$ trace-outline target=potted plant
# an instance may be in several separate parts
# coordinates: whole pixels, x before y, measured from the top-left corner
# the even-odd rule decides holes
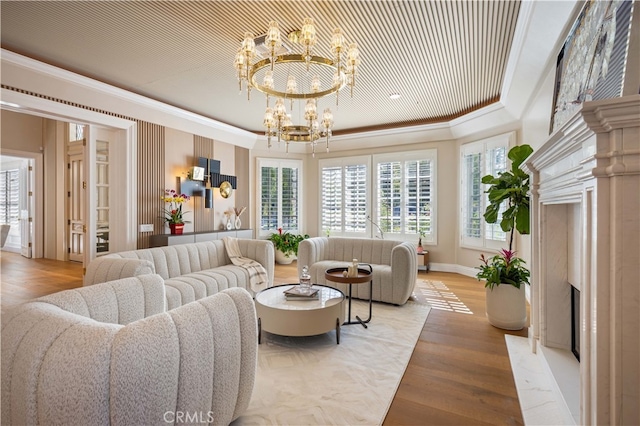
[[[173,190],[166,189],[164,194],[161,198],[163,201],[169,204],[168,208],[163,209],[165,216],[162,217],[169,226],[172,234],[182,234],[183,232],[184,224],[189,222],[184,220],[184,214],[189,212],[183,211],[182,204],[189,201],[190,197],[184,194],[180,194]]]
[[[293,234],[286,231],[283,232],[282,228],[278,228],[278,233],[271,234],[268,239],[273,242],[275,249],[275,259],[278,264],[290,264],[297,256],[299,242],[310,237],[307,234],[303,235]]]
[[[526,307],[525,284],[529,283],[530,274],[523,259],[516,257],[513,248],[513,237],[515,231],[525,235],[530,233],[529,205],[529,175],[520,169],[520,165],[534,151],[528,144],[512,147],[507,156],[511,161],[511,170],[499,173],[497,177],[488,174],[482,178],[482,183],[491,185],[487,190],[489,201],[484,216],[487,223],[497,223],[501,206],[505,201],[508,208],[502,213],[500,224],[502,230],[509,233],[509,249],[503,249],[496,255],[487,259],[483,254],[480,259],[482,263],[476,276],[480,280],[485,280],[486,296],[486,314],[490,323],[497,327],[510,330],[518,330],[523,328],[526,322]]]

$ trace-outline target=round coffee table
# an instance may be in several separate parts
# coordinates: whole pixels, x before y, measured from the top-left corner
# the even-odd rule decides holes
[[[371,321],[372,315],[372,292],[373,288],[372,273],[372,265],[360,263],[359,266],[365,266],[369,269],[363,269],[359,267],[357,276],[351,277],[344,276],[344,272],[348,271],[348,267],[342,267],[327,269],[325,272],[325,279],[328,281],[349,285],[348,320],[344,325],[357,324],[361,324],[364,328],[368,328],[366,324]],[[352,284],[363,284],[368,282],[370,284],[369,311],[369,317],[365,321],[356,315],[357,321],[351,321]]]
[[[335,329],[337,345],[340,341],[340,327],[344,320],[344,305],[345,295],[340,290],[327,286],[315,284],[311,287],[319,289],[319,297],[315,300],[287,300],[284,291],[299,284],[287,284],[268,288],[257,293],[255,298],[256,312],[258,320],[258,343],[261,343],[262,330],[275,334],[286,336],[308,336],[322,334]]]

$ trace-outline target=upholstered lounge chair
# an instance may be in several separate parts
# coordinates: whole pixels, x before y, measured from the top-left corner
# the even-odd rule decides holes
[[[356,259],[360,262],[370,264],[373,269],[373,300],[399,305],[403,305],[411,295],[417,279],[416,248],[413,244],[406,242],[364,238],[316,237],[301,241],[299,245],[297,265],[299,274],[303,265],[308,265],[313,283],[323,284],[340,289],[345,293],[349,290],[347,285],[335,283],[325,280],[324,274],[327,269],[346,266]],[[352,286],[353,298],[369,299],[369,285],[361,284]]]

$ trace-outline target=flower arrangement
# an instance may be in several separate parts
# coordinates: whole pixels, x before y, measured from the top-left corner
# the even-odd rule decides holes
[[[189,201],[190,197],[184,194],[180,194],[173,190],[166,189],[164,194],[161,198],[164,202],[169,204],[169,207],[164,209],[163,211],[165,215],[163,218],[168,224],[182,224],[189,222],[185,221],[183,215],[190,212],[183,211],[182,204]]]
[[[268,239],[273,242],[275,249],[280,250],[287,258],[291,255],[297,255],[299,242],[310,237],[307,234],[303,235],[293,234],[286,231],[283,232],[283,228],[278,228],[278,233],[272,233]]]
[[[490,258],[485,258],[483,253],[480,258],[482,264],[475,268],[481,270],[476,275],[479,280],[486,279],[485,287],[492,289],[496,286],[502,284],[510,284],[517,288],[524,283],[528,284],[530,273],[528,269],[524,267],[525,261],[515,256],[515,251],[506,249],[502,249],[499,253]]]

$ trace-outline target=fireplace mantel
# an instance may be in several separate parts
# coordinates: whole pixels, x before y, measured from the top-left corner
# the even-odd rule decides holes
[[[640,94],[618,98],[584,103],[579,111],[560,128],[531,156],[523,167],[531,176],[532,234],[537,237],[532,238],[531,337],[533,351],[544,357],[545,348],[570,352],[570,284],[581,290],[580,347],[579,381],[580,394],[573,407],[568,407],[579,424],[640,424],[640,127]]]

